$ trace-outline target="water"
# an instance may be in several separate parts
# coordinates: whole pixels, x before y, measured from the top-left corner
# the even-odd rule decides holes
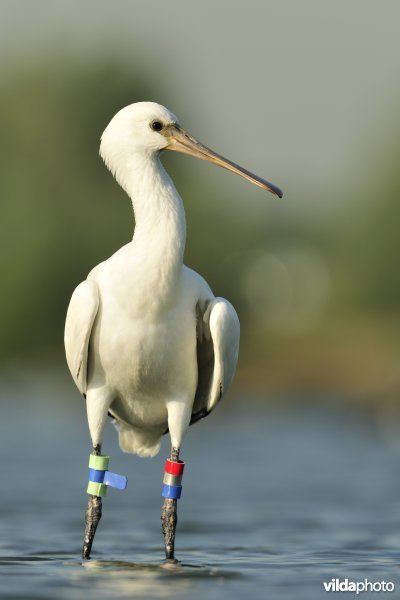
[[[177,531],[177,556],[181,563],[169,569],[163,562],[162,538],[160,529],[161,485],[164,460],[169,451],[167,438],[158,457],[148,461],[120,453],[112,426],[107,429],[104,450],[111,455],[110,468],[129,477],[129,486],[125,492],[110,490],[104,502],[103,516],[95,541],[91,561],[81,564],[80,555],[89,445],[83,404],[72,388],[37,382],[12,382],[2,386],[3,405],[0,432],[2,467],[0,542],[0,597],[10,599],[47,599],[182,598],[216,600],[231,598],[312,600],[327,597],[322,584],[333,578],[393,582],[397,589],[389,597],[400,598],[400,505],[399,448],[394,437],[365,414],[327,406],[280,408],[275,405],[248,409],[245,397],[235,402],[226,400],[212,416],[190,429],[182,455],[187,463]],[[384,594],[368,592],[366,598],[381,598]]]

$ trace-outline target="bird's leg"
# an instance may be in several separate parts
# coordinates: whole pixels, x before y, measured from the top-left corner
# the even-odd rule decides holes
[[[89,559],[96,530],[102,515],[102,498],[95,495],[89,494],[87,506],[85,514],[85,525],[84,538],[82,552],[82,559]],[[101,444],[98,444],[93,447],[93,454],[97,456],[101,455]]]
[[[184,467],[184,462],[179,460],[179,448],[172,447],[171,454],[171,459],[166,461],[164,478],[163,493],[164,500],[161,517],[162,528],[164,539],[166,558],[168,560],[175,561],[174,555],[175,536],[177,521],[177,501],[180,497],[182,488],[181,483]]]

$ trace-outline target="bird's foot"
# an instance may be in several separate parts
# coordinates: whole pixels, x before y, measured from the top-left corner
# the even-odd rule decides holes
[[[166,559],[161,563],[160,567],[166,570],[173,571],[178,569],[179,571],[179,565],[182,563],[176,559]]]

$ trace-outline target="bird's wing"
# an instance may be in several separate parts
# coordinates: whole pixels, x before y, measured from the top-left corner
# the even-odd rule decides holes
[[[239,350],[240,328],[239,320],[233,306],[223,298],[214,298],[203,313],[198,306],[197,323],[197,350],[198,372],[198,384],[192,412],[191,425],[208,415],[227,391],[232,381],[236,368]]]
[[[88,352],[89,342],[94,321],[98,311],[99,303],[99,293],[97,285],[94,280],[86,280],[77,286],[72,295],[68,309],[66,319],[64,338],[66,356],[68,365],[73,378],[80,392],[85,395],[87,388],[87,372]]]

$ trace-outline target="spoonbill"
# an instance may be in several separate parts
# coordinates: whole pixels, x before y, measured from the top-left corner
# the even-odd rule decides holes
[[[112,119],[101,137],[100,154],[106,165],[132,201],[135,219],[134,238],[106,260],[95,267],[73,293],[68,308],[65,327],[65,347],[68,366],[77,387],[86,400],[88,423],[93,448],[89,463],[88,499],[82,557],[88,560],[102,509],[102,499],[109,485],[124,489],[127,478],[108,472],[108,457],[101,454],[103,432],[109,416],[118,430],[120,447],[124,451],[148,458],[157,454],[163,434],[170,432],[171,454],[166,462],[162,495],[164,499],[161,518],[166,559],[173,562],[177,516],[177,501],[181,493],[184,462],[179,459],[183,439],[188,427],[209,414],[227,391],[234,376],[238,357],[240,325],[236,312],[227,300],[214,296],[207,282],[198,274],[183,264],[186,235],[185,215],[182,200],[160,161],[160,152],[164,150],[176,151],[206,160],[240,175],[260,187],[282,197],[280,189],[221,156],[200,143],[180,126],[175,115],[161,105],[151,102],[138,102],[121,109]]]

